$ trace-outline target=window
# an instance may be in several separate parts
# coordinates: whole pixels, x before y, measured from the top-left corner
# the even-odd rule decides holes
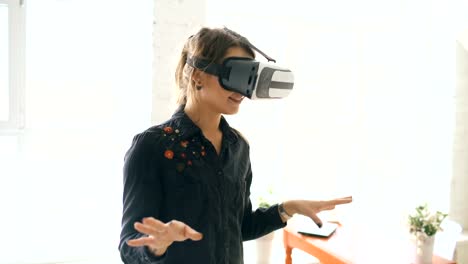
[[[24,41],[25,37],[24,22],[24,5],[22,0],[0,0],[0,130],[13,130],[20,129],[23,125],[23,112],[24,68],[24,49],[25,45]]]

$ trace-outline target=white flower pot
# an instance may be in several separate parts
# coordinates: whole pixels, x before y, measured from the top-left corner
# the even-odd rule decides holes
[[[274,236],[274,232],[270,233],[257,239],[256,242],[256,247],[257,253],[256,251],[257,260],[256,264],[269,264],[271,260],[271,255]]]
[[[415,249],[415,257],[414,264],[432,264],[433,251],[434,247],[434,243],[435,235],[433,236],[428,237],[424,235],[414,239]]]

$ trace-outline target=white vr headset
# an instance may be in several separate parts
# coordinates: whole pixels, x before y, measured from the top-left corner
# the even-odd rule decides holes
[[[294,77],[292,73],[289,69],[278,67],[274,64],[261,62],[249,58],[239,57],[230,57],[224,60],[222,64],[218,64],[213,62],[195,57],[187,57],[187,64],[193,67],[212,75],[218,76],[219,83],[224,89],[236,92],[245,96],[251,99],[268,99],[283,98],[289,95],[294,85]],[[223,29],[239,38],[246,44],[256,51],[263,55],[269,61],[277,62],[265,54],[254,46],[244,37],[226,28]]]

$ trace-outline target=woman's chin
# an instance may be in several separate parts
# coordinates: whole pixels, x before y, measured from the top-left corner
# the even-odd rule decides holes
[[[237,107],[226,107],[223,112],[223,114],[228,115],[233,115],[238,113],[239,109],[239,105],[235,106]]]

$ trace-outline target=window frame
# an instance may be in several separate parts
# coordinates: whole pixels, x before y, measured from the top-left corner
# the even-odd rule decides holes
[[[7,121],[0,121],[0,134],[8,134],[21,131],[25,126],[25,0],[0,0],[0,4],[8,7],[9,36],[8,51],[9,57],[8,61],[9,75],[8,85],[9,93],[9,116]]]

